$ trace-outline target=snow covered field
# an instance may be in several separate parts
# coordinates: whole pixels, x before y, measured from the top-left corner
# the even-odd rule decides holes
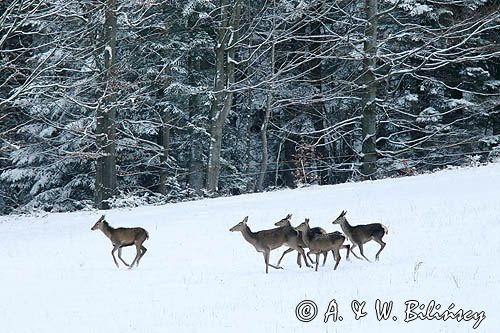
[[[8,216],[0,218],[1,252],[1,284],[0,323],[2,332],[278,332],[495,332],[500,328],[500,269],[497,264],[500,251],[500,164],[476,168],[443,171],[432,175],[332,186],[317,187],[141,208],[108,211],[105,216],[112,226],[142,226],[150,232],[150,239],[143,244],[149,249],[137,269],[116,268],[111,257],[111,243],[101,232],[89,230],[102,212],[85,212],[29,217]],[[263,258],[238,232],[231,233],[228,229],[249,215],[249,225],[253,231],[270,228],[288,213],[293,213],[292,224],[297,225],[307,217],[311,219],[311,226],[320,226],[330,231],[341,229],[331,223],[344,208],[348,211],[347,217],[351,224],[381,222],[388,227],[387,244],[379,262],[368,263],[354,258],[349,263],[344,257],[335,273],[331,255],[326,266],[318,271],[297,267],[295,252],[283,259],[284,270],[272,270],[266,276]],[[472,310],[467,317],[473,320],[416,320],[405,322],[406,302],[412,300],[427,305],[433,300],[441,306],[438,313],[451,307],[452,312]],[[298,321],[295,312],[297,305],[304,300],[314,301],[318,310],[317,317],[309,322]],[[375,308],[377,298],[382,302],[393,301],[392,313],[387,320],[377,320]],[[335,323],[332,315],[324,323],[324,315],[332,299],[336,301],[339,317]],[[379,247],[374,241],[365,245],[365,254],[372,259]],[[129,263],[135,254],[135,248],[124,248],[124,256]],[[271,252],[271,261],[275,264],[285,247]],[[356,320],[351,305],[367,315]],[[479,323],[482,310],[486,318]]]

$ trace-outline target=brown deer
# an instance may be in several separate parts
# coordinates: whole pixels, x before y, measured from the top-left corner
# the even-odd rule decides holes
[[[298,232],[292,227],[280,227],[272,229],[255,232],[251,231],[247,224],[248,220],[248,215],[239,223],[228,230],[232,232],[240,231],[247,242],[251,243],[257,251],[263,253],[266,269],[266,275],[268,271],[269,266],[276,269],[282,269],[282,267],[273,265],[269,263],[270,251],[275,249],[283,245],[286,245],[298,251],[303,258],[308,267],[312,267],[308,262],[303,249],[299,244],[299,239]],[[288,215],[285,219],[289,219],[292,215]]]
[[[341,259],[340,253],[339,249],[343,247],[343,244],[346,239],[345,236],[338,232],[329,233],[325,235],[318,235],[314,237],[310,237],[309,219],[304,219],[306,220],[295,229],[302,232],[302,236],[303,242],[307,245],[310,250],[310,253],[316,254],[316,265],[315,270],[318,271],[319,257],[320,254],[326,252],[331,251],[334,253],[334,257],[335,261],[334,270],[336,270],[338,266]],[[347,257],[349,254],[349,250],[350,246],[346,245],[347,251]]]
[[[347,211],[342,211],[342,213],[331,223],[340,225],[343,231],[353,245],[351,246],[351,250],[358,246],[361,254],[366,260],[370,262],[370,260],[364,255],[363,248],[363,244],[373,240],[380,244],[381,246],[375,257],[379,261],[379,255],[384,248],[386,244],[382,239],[384,235],[388,233],[387,227],[380,223],[375,223],[364,225],[351,226],[348,222],[345,216]],[[356,258],[362,259],[359,257],[353,252]]]
[[[148,232],[144,229],[139,227],[131,228],[112,228],[105,219],[105,215],[102,215],[91,229],[92,230],[100,230],[112,241],[113,249],[111,253],[116,266],[119,267],[119,266],[114,254],[117,249],[118,251],[118,257],[127,267],[132,268],[134,264],[139,265],[139,260],[143,257],[147,250],[143,245],[144,241],[149,238]],[[131,246],[135,244],[137,253],[131,265],[126,263],[121,256],[121,249],[124,247]]]
[[[307,235],[312,238],[316,236],[316,235],[327,234],[327,233],[323,228],[319,227],[310,228],[310,235]],[[291,227],[290,218],[291,220],[291,214],[286,218],[281,220],[275,223],[275,226],[282,227]],[[279,260],[276,266],[280,266],[281,261],[287,253],[294,251],[293,247],[285,250]],[[305,244],[302,239],[302,232],[298,230],[299,234],[299,245],[303,248],[308,248]],[[302,267],[301,261],[301,257],[300,253],[297,253],[297,263],[299,267]],[[326,261],[328,252],[326,252],[322,254],[324,255],[323,266],[324,266]],[[312,263],[313,261],[310,256],[310,252],[306,255]]]

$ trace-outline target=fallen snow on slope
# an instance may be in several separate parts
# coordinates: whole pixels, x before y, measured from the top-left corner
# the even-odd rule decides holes
[[[500,165],[494,164],[483,167],[448,171],[414,177],[332,186],[315,187],[134,209],[106,211],[107,219],[112,226],[143,226],[152,236],[143,244],[149,249],[137,269],[116,268],[111,257],[111,244],[100,231],[89,230],[102,212],[51,214],[41,217],[0,217],[0,230],[2,240],[0,284],[2,288],[0,319],[3,332],[288,332],[423,332],[496,332],[500,326],[498,255],[500,251]],[[283,259],[284,270],[272,270],[266,276],[263,258],[239,233],[231,233],[228,229],[249,215],[248,224],[254,231],[273,227],[273,223],[289,213],[293,213],[292,224],[297,225],[307,217],[313,226],[320,226],[329,231],[341,229],[330,222],[345,208],[347,217],[351,224],[381,222],[388,227],[387,244],[379,262],[370,263],[353,258],[350,263],[343,258],[335,272],[332,257],[320,271],[297,267],[295,252]],[[441,306],[439,310],[433,309],[429,315],[442,313],[447,309],[456,314],[461,308],[469,321],[413,319],[418,309],[408,311],[408,305],[423,304],[422,317],[431,301]],[[300,322],[296,316],[296,307],[303,300],[313,301],[317,308],[317,316],[303,308],[300,314],[311,322]],[[392,311],[387,320],[378,320],[375,309],[378,300],[383,303],[392,301]],[[365,254],[372,259],[379,247],[374,241],[365,245]],[[125,248],[124,257],[130,262],[135,254],[135,248]],[[271,262],[275,263],[285,248],[271,252]],[[338,312],[325,318],[328,307]]]

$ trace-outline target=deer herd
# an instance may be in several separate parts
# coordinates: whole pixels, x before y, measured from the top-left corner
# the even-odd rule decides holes
[[[347,249],[347,260],[351,252],[357,259],[362,259],[351,251],[357,246],[362,257],[368,261],[370,261],[364,254],[363,245],[372,239],[381,245],[380,249],[376,254],[375,259],[378,260],[380,253],[384,248],[386,244],[382,239],[388,231],[384,224],[376,223],[353,226],[348,223],[346,216],[346,211],[343,211],[332,223],[339,224],[343,232],[336,231],[328,233],[322,228],[318,227],[310,228],[308,219],[296,227],[293,227],[290,222],[292,215],[288,214],[285,218],[275,223],[276,228],[252,232],[250,228],[247,224],[248,220],[248,216],[229,230],[232,232],[240,231],[245,239],[247,241],[254,246],[257,251],[263,253],[267,274],[269,266],[276,269],[283,269],[280,265],[283,258],[286,254],[295,250],[298,252],[297,257],[297,264],[301,267],[301,259],[303,257],[306,267],[313,267],[308,263],[308,259],[313,262],[310,255],[315,253],[315,270],[318,270],[320,253],[324,255],[323,266],[325,265],[328,252],[332,252],[335,261],[334,270],[336,270],[341,259],[340,249]],[[270,251],[280,247],[283,245],[290,247],[282,255],[276,265],[269,264]],[[347,238],[352,245],[344,244]],[[304,249],[310,249],[306,256]]]
[[[309,218],[295,228],[291,224],[291,214],[275,223],[276,228],[253,232],[247,224],[248,216],[229,230],[233,232],[241,231],[245,240],[254,246],[257,251],[263,253],[267,273],[269,268],[282,269],[280,264],[285,255],[293,251],[297,251],[297,265],[302,268],[302,258],[307,267],[313,267],[309,262],[314,262],[316,272],[318,268],[320,255],[323,254],[323,266],[325,265],[328,253],[331,251],[335,261],[334,270],[336,270],[341,259],[340,250],[344,249],[348,250],[346,256],[348,260],[351,252],[357,259],[362,259],[352,251],[357,246],[361,255],[365,260],[370,261],[364,254],[363,244],[373,240],[380,244],[380,248],[375,257],[377,261],[386,244],[382,239],[388,231],[384,225],[379,223],[351,226],[346,218],[346,210],[342,212],[332,223],[340,225],[343,232],[335,231],[328,234],[323,228],[317,227],[310,228]],[[115,265],[120,267],[114,253],[118,250],[118,258],[126,266],[130,268],[137,266],[147,250],[142,244],[150,237],[145,229],[139,227],[129,228],[114,228],[109,225],[103,214],[90,230],[101,230],[111,241],[113,248],[111,252]],[[130,265],[121,257],[122,247],[136,246],[136,256]],[[270,252],[284,245],[288,247],[283,253],[276,265],[269,263]],[[316,255],[315,261],[311,260],[311,253]],[[348,239],[352,245],[343,243]],[[307,256],[304,249],[309,249]]]

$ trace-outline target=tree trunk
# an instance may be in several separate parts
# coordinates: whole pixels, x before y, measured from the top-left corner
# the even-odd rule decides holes
[[[96,206],[100,209],[110,209],[108,200],[115,194],[117,184],[116,161],[116,150],[115,141],[116,131],[115,122],[116,108],[115,104],[116,100],[116,71],[115,67],[117,22],[116,9],[116,0],[107,0],[106,5],[103,40],[104,50],[104,61],[103,94],[101,102],[96,111],[96,143],[99,155],[96,162],[96,179],[95,183],[96,201]]]
[[[275,19],[273,15],[272,31],[273,35],[272,39],[271,52],[270,84],[269,84],[265,110],[263,122],[260,131],[261,142],[262,152],[262,156],[260,164],[260,169],[257,181],[256,187],[256,191],[261,192],[263,188],[264,181],[267,171],[269,157],[268,148],[268,140],[267,133],[269,121],[270,118],[273,100],[274,83],[275,55],[275,43],[274,39]]]
[[[270,115],[271,111],[272,97],[272,92],[273,91],[269,90],[267,99],[266,106],[263,123],[261,127],[260,132],[262,152],[262,156],[260,164],[260,168],[256,186],[256,191],[261,192],[263,189],[264,180],[267,172],[268,160],[269,160],[267,132]]]
[[[239,32],[238,34],[241,4],[240,0],[235,0],[234,4],[231,8],[228,0],[221,0],[220,5],[221,17],[220,26],[217,32],[217,44],[215,48],[216,60],[216,76],[214,93],[215,97],[212,103],[210,118],[210,146],[208,159],[207,178],[206,188],[210,192],[217,192],[219,183],[221,152],[223,129],[225,121],[232,105],[233,97],[233,92],[230,90],[235,82],[235,46],[238,41]]]
[[[189,149],[189,155],[187,183],[188,189],[197,195],[201,195],[204,184],[204,178],[205,174],[203,150],[203,141],[204,135],[200,135],[200,131],[196,129],[201,125],[199,119],[203,108],[200,93],[196,93],[189,96],[189,104],[188,109],[189,115],[188,138],[190,142]],[[207,60],[203,60],[196,54],[196,49],[192,49],[188,57],[188,81],[191,87],[195,87],[199,85],[199,77],[201,73],[202,64],[208,67]],[[190,38],[196,38],[196,35],[193,30],[190,30]],[[195,26],[196,22],[190,22],[190,27]]]
[[[256,191],[256,177],[250,177],[252,170],[252,155],[251,151],[252,147],[252,120],[250,116],[252,111],[252,94],[249,90],[245,94],[245,104],[244,109],[247,116],[246,119],[245,144],[245,173],[247,176],[246,192],[251,193]]]
[[[168,174],[167,170],[167,166],[170,150],[170,126],[169,124],[170,120],[170,116],[167,110],[163,110],[162,117],[162,126],[160,129],[159,138],[160,144],[162,147],[162,152],[160,156],[160,162],[159,183],[158,192],[166,196],[167,190],[167,178]]]
[[[195,128],[196,124],[196,118],[201,107],[200,95],[191,95],[189,102],[189,116],[191,124],[189,128],[190,141],[191,143],[189,149],[189,172],[187,181],[189,189],[194,190],[195,194],[201,195],[204,184],[203,150],[203,147],[200,141],[201,139]],[[194,66],[195,68],[199,68],[199,64]]]
[[[310,75],[312,82],[316,89],[318,96],[313,98],[317,101],[311,105],[311,111],[313,126],[318,135],[314,137],[314,141],[315,149],[318,155],[313,156],[317,161],[310,161],[316,164],[316,177],[319,184],[323,184],[327,177],[327,169],[322,166],[327,157],[328,153],[326,147],[325,135],[321,134],[325,128],[324,124],[325,112],[325,103],[323,99],[323,88],[322,51],[323,47],[322,38],[323,31],[321,22],[318,20],[314,20],[309,24],[310,28],[310,35],[315,36],[315,41],[310,43],[309,47],[311,53],[314,57],[308,64],[310,67]],[[316,6],[317,13],[322,12],[322,10],[324,5],[321,3]],[[318,166],[320,170],[317,170]]]
[[[377,172],[376,131],[376,98],[377,86],[374,72],[376,64],[377,40],[378,19],[377,14],[377,0],[365,0],[365,9],[367,17],[367,24],[365,34],[363,68],[363,73],[362,80],[364,88],[362,99],[362,171],[363,177],[370,178]]]

